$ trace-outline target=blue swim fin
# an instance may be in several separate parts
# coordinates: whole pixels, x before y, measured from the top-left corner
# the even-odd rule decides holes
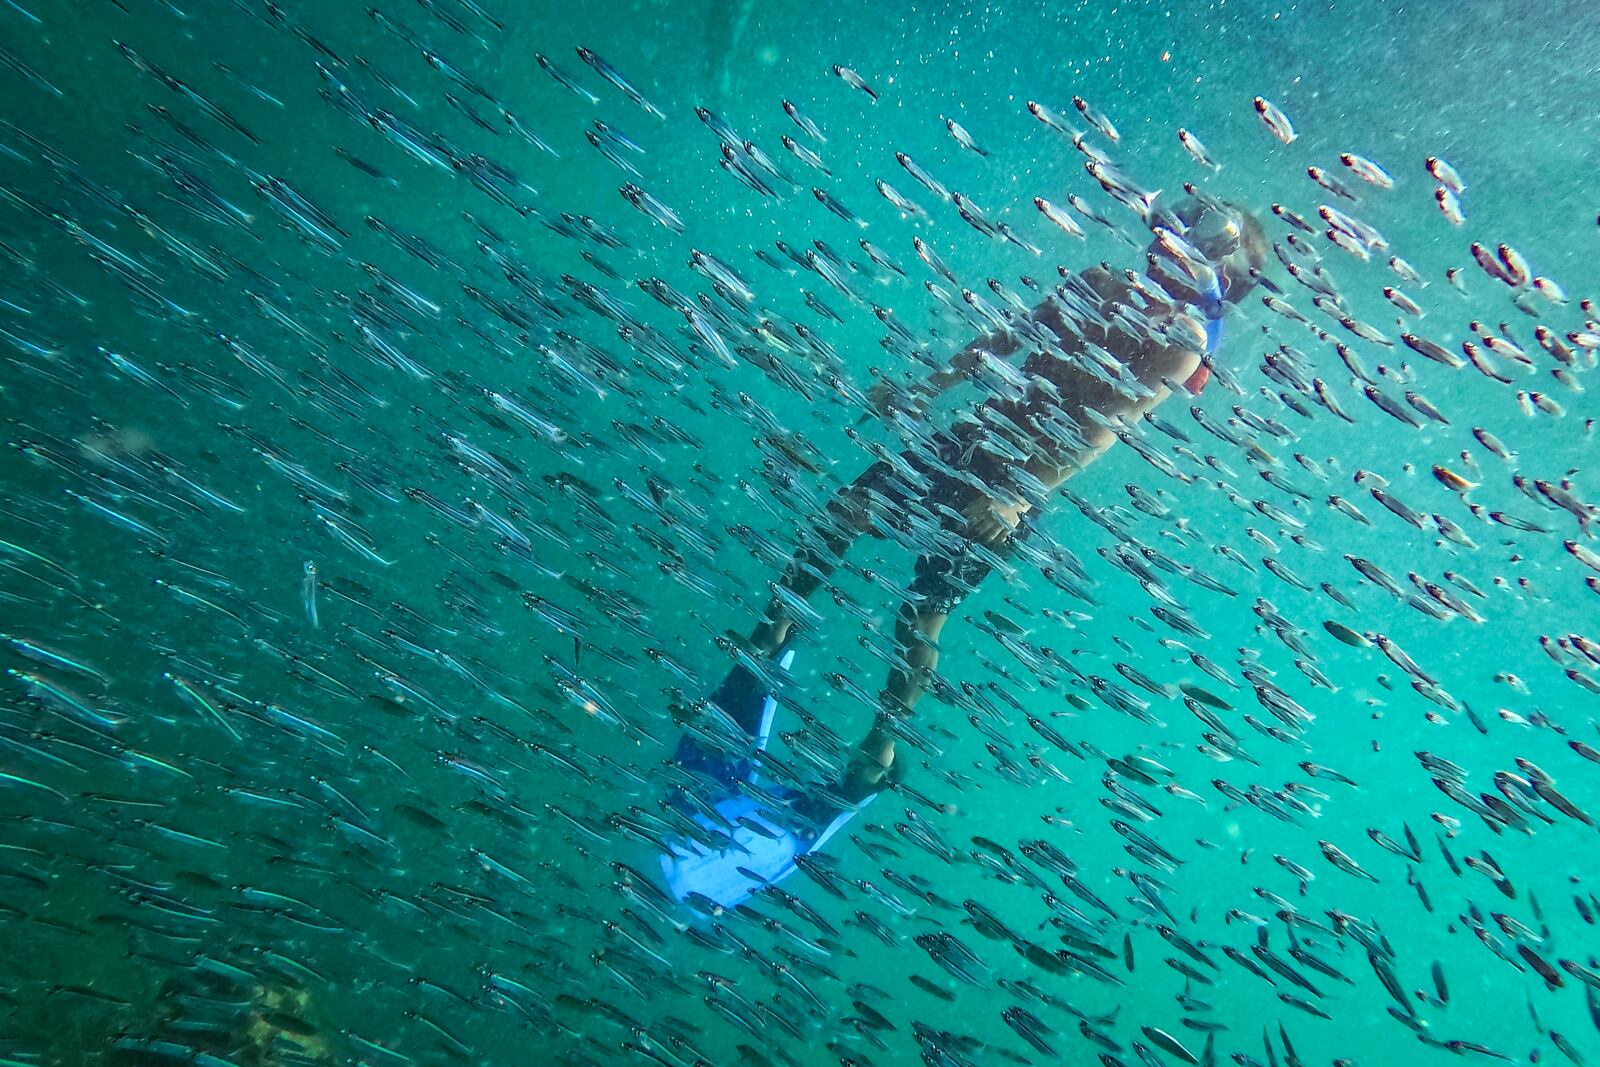
[[[703,798],[721,821],[683,802],[679,807],[712,838],[730,837],[731,844],[717,851],[687,838],[668,839],[671,850],[660,857],[666,887],[674,898],[701,907],[734,907],[766,884],[779,882],[796,870],[795,857],[818,850],[872,798],[854,807],[835,808],[786,789],[765,803],[739,785],[757,782],[753,759],[730,760],[720,753],[711,753],[686,735],[680,745],[676,762],[706,779],[707,791]],[[766,750],[777,702],[749,669],[737,665],[711,698],[747,732],[753,752]],[[784,649],[777,662],[786,669],[793,661],[794,649]]]
[[[742,731],[748,740],[750,753],[765,751],[778,704],[763,680],[743,664],[736,664],[708,699],[719,707]],[[753,781],[755,769],[750,756],[732,757],[726,752],[709,748],[686,733],[681,739],[674,757],[674,762],[706,779],[729,787],[739,781]],[[786,670],[793,661],[795,650],[786,647],[779,654],[776,663]]]
[[[704,908],[708,902],[724,909],[741,903],[765,885],[780,882],[796,870],[795,858],[817,851],[862,808],[874,798],[869,797],[859,806],[833,811],[831,819],[822,826],[788,802],[774,807],[738,793],[723,797],[712,806],[719,815],[734,826],[731,845],[715,852],[689,840],[669,840],[673,851],[661,856],[661,867],[667,889],[675,899]],[[695,821],[710,831],[715,825],[706,815],[696,815]]]

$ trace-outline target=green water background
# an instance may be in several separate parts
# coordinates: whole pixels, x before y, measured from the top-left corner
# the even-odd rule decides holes
[[[1399,188],[1367,199],[1362,211],[1431,282],[1429,328],[1458,341],[1466,318],[1509,319],[1513,311],[1467,260],[1467,240],[1508,241],[1577,296],[1593,281],[1594,15],[1583,5],[1028,7],[755,5],[734,41],[738,13],[719,4],[496,10],[509,27],[486,52],[427,27],[451,56],[551,139],[559,161],[498,139],[543,211],[593,214],[636,244],[626,276],[658,274],[689,290],[688,248],[703,247],[739,266],[774,307],[800,318],[799,296],[746,250],[818,237],[847,250],[856,232],[800,195],[767,209],[716,169],[716,141],[689,110],[703,101],[777,155],[786,96],[822,124],[834,193],[872,223],[866,234],[911,266],[910,236],[921,232],[963,278],[1012,277],[1124,253],[1109,240],[1081,248],[1054,241],[1027,201],[1092,191],[1076,152],[1025,113],[1027,98],[1064,110],[1079,92],[1118,122],[1125,165],[1155,186],[1201,177],[1172,132],[1190,127],[1225,165],[1212,187],[1253,205],[1317,203],[1302,167],[1354,150],[1388,165]],[[560,1039],[420,993],[406,977],[470,986],[472,964],[487,963],[548,990],[632,999],[591,972],[599,931],[561,907],[608,908],[611,858],[649,866],[648,847],[576,850],[558,823],[525,834],[459,814],[443,836],[394,823],[399,852],[361,860],[315,819],[246,808],[221,791],[229,784],[295,784],[335,769],[373,811],[416,796],[443,813],[475,793],[429,758],[452,744],[366,706],[297,686],[237,628],[177,604],[150,580],[174,572],[61,496],[74,483],[15,449],[6,453],[7,537],[43,550],[78,575],[96,609],[20,582],[5,628],[76,652],[104,669],[144,748],[193,769],[197,782],[95,762],[70,788],[160,803],[47,806],[15,793],[7,841],[45,850],[46,888],[19,882],[3,898],[24,914],[6,921],[7,1049],[67,1062],[138,1015],[40,993],[54,982],[89,985],[142,1005],[182,956],[100,917],[123,909],[93,868],[120,862],[308,895],[352,927],[338,938],[250,926],[208,936],[238,947],[268,940],[327,976],[314,995],[322,1026],[429,1047],[403,1010],[434,1007],[490,1062],[531,1062]],[[1490,736],[1422,720],[1430,705],[1377,683],[1390,664],[1321,639],[1319,665],[1341,692],[1301,694],[1317,714],[1312,756],[1357,778],[1311,830],[1277,825],[1252,810],[1223,817],[1209,778],[1280,785],[1305,754],[1259,741],[1260,768],[1212,765],[1190,751],[1199,729],[1174,708],[1161,732],[1101,709],[1070,721],[1071,736],[1164,759],[1210,806],[1166,802],[1159,836],[1188,858],[1171,895],[1205,941],[1247,937],[1221,924],[1228,907],[1255,908],[1254,885],[1292,897],[1296,886],[1268,857],[1280,852],[1318,871],[1306,906],[1378,917],[1411,984],[1425,985],[1428,960],[1446,960],[1454,997],[1437,1028],[1521,1055],[1535,1044],[1523,1002],[1588,1050],[1597,1048],[1575,989],[1548,996],[1447,925],[1466,900],[1500,903],[1486,879],[1449,877],[1430,842],[1422,868],[1438,910],[1424,914],[1397,861],[1364,842],[1366,826],[1433,834],[1426,813],[1444,809],[1410,752],[1430,748],[1472,769],[1478,789],[1517,754],[1536,759],[1593,808],[1600,791],[1555,736],[1499,723],[1494,707],[1539,708],[1592,737],[1593,696],[1563,681],[1534,640],[1588,626],[1595,603],[1553,538],[1519,538],[1515,555],[1484,528],[1478,553],[1441,552],[1378,513],[1370,531],[1320,507],[1303,515],[1325,552],[1288,557],[1302,576],[1356,590],[1342,553],[1366,555],[1397,575],[1456,567],[1485,589],[1496,574],[1528,576],[1533,593],[1495,594],[1490,624],[1433,623],[1369,587],[1356,618],[1321,597],[1234,573],[1240,599],[1194,596],[1216,661],[1247,644],[1290,671],[1246,607],[1259,592],[1309,630],[1324,616],[1389,633],[1491,723]],[[494,440],[457,402],[389,375],[384,411],[316,428],[259,379],[245,413],[174,405],[106,374],[93,346],[117,347],[146,362],[223,362],[190,331],[131,313],[125,294],[60,230],[10,208],[3,222],[46,272],[90,301],[74,316],[21,324],[63,351],[65,387],[23,366],[4,383],[8,438],[76,440],[105,424],[145,434],[249,510],[175,522],[171,553],[233,577],[257,604],[295,620],[302,560],[436,617],[449,561],[423,537],[436,532],[476,558],[485,550],[416,506],[372,506],[366,524],[395,565],[378,575],[313,529],[297,496],[217,424],[244,423],[327,476],[334,455],[318,428],[445,498],[463,482],[422,439],[442,422]],[[492,222],[543,275],[587,274],[573,244],[496,208],[459,181],[416,165],[321,104],[307,48],[218,4],[178,20],[160,4],[39,6],[42,29],[7,11],[4,40],[66,91],[58,101],[10,78],[4,110],[137,205],[159,204],[160,183],[130,160],[127,122],[157,128],[143,104],[180,105],[115,54],[116,37],[226,102],[263,136],[255,147],[188,118],[251,167],[289,178],[351,230],[350,253],[459,300],[359,224],[371,212],[426,234],[460,263],[478,261],[463,209]],[[1564,395],[1565,420],[1528,420],[1490,383],[1422,367],[1427,395],[1457,415],[1452,428],[1418,435],[1366,408],[1354,429],[1325,417],[1305,426],[1299,452],[1384,473],[1416,508],[1452,506],[1425,471],[1471,444],[1467,427],[1490,426],[1540,478],[1583,465],[1588,398]],[[1056,836],[1109,893],[1122,854],[1096,803],[1098,769],[1053,755],[1075,784],[1016,789],[984,770],[983,737],[952,716],[945,766],[974,776],[940,829],[948,838]],[[412,775],[403,785],[371,758],[338,766],[279,738],[238,746],[193,721],[163,683],[167,649],[240,677],[239,690],[300,709],[380,749]],[[627,590],[647,604],[652,641],[711,678],[718,668],[707,632],[748,627],[772,569],[729,545],[714,560],[719,598],[687,597],[634,542]],[[512,594],[486,598],[505,634],[461,638],[462,651],[499,673],[513,694],[570,722],[576,743],[647,775],[665,749],[623,742],[558,702],[541,657],[568,653],[568,641],[531,621]],[[1594,948],[1566,899],[1594,856],[1594,834],[1567,823],[1525,840],[1468,828],[1455,852],[1486,848],[1545,909],[1571,957]],[[1381,1012],[1384,999],[1356,954],[1341,961],[1359,984],[1330,997],[1331,1024],[1286,1014],[1304,1057],[1411,1062],[1420,1047]],[[421,931],[365,894],[475,878],[466,848],[518,861],[538,889],[483,882],[532,932],[475,921]],[[670,452],[660,469],[687,483],[697,462],[728,480],[750,475],[749,429],[725,406],[700,417],[645,394],[573,405],[572,428],[603,436],[612,419],[661,412],[708,444]],[[1043,262],[976,236],[947,212],[933,227],[901,222],[872,193],[873,176],[913,191],[892,158],[902,149],[1049,249]],[[904,996],[896,1018],[933,1020],[1020,1048],[996,1017],[1007,999],[992,990],[961,990],[958,1016],[900,980],[931,969],[909,945],[892,956],[862,938],[836,968]],[[427,102],[425,125],[465,142],[484,138],[441,100],[445,83],[352,5],[296,12],[336,47],[363,53]],[[363,280],[274,229],[257,200],[259,242],[211,236],[246,264],[292,283],[309,316]],[[1148,675],[1193,678],[1125,616],[1145,613],[1138,588],[1099,564],[1104,602],[1093,624],[1051,640],[1109,668],[1121,634]],[[1260,557],[1222,497],[1163,485],[1131,453],[1118,452],[1073,487],[1092,501],[1122,500],[1124,482],[1163,487],[1194,529]],[[1176,979],[1158,964],[1164,945],[1136,931],[1137,970],[1121,990],[1066,983],[1079,1006],[1174,1030]],[[646,144],[643,183],[686,219],[681,241],[636,215],[614,192],[622,177],[582,143],[580,128],[599,114]],[[524,756],[506,781],[530,809],[553,800],[591,813],[651,799],[619,773],[598,790]],[[236,289],[186,278],[170,292],[294,370],[307,366],[294,344],[255,319]],[[724,382],[769,406],[852,476],[866,460],[844,439],[841,409],[811,410],[749,373]],[[493,357],[446,323],[415,344],[468,382],[518,384],[535,367]],[[1031,897],[928,859],[908,863],[953,901],[977,895],[1018,923],[1042,917]],[[1213,999],[1243,1048],[1258,1025],[1287,1013],[1256,980],[1228,970]],[[862,382],[883,359],[873,318],[813,285],[848,321],[824,332]],[[325,596],[323,631],[269,626],[272,637],[354,684],[358,665],[328,640],[342,607]],[[600,668],[594,680],[670,741],[658,712],[665,675]],[[1421,158],[1444,154],[1468,177],[1468,226],[1451,230],[1434,209]],[[950,677],[983,681],[1006,654],[973,630],[952,627],[944,643]],[[849,623],[817,635],[802,664],[873,681]],[[600,84],[571,53],[594,46],[670,115],[658,123]],[[1064,605],[1048,585],[989,586],[961,611]],[[845,735],[864,727],[863,714],[812,677],[797,698]],[[1335,263],[1357,309],[1381,323],[1380,269]],[[1267,138],[1248,103],[1259,92],[1291,113],[1302,137],[1287,148]],[[138,832],[146,817],[225,839],[227,851],[185,849]],[[1334,840],[1383,877],[1376,887],[1349,880],[1316,856],[1316,838]],[[531,61],[543,50],[603,96],[595,109],[553,84]],[[873,292],[907,322],[929,323],[919,284],[899,280]],[[1106,535],[1064,510],[1046,527],[1089,560]],[[282,98],[282,111],[248,100],[209,71],[217,58]],[[710,533],[742,520],[785,532],[735,492],[721,494]],[[535,475],[566,466],[525,438],[495,443]],[[696,1001],[667,992],[629,1011],[711,1021]],[[253,833],[270,833],[336,874],[288,870]],[[884,95],[875,106],[827,73],[835,61],[860,70]],[[400,184],[377,186],[331,154],[338,144],[378,164]],[[1259,308],[1231,328],[1230,349],[1266,350]],[[577,472],[599,486],[637,473],[597,453]],[[956,116],[992,154],[967,155],[943,132],[940,115]],[[51,181],[6,159],[5,186],[39,196]],[[476,709],[447,673],[412,664],[406,673]],[[671,956],[684,973],[737,966],[682,945]],[[1498,478],[1478,499],[1525,514],[1533,509]],[[1496,671],[1516,671],[1535,688],[1524,698],[1490,682]],[[1446,290],[1447,266],[1468,266],[1469,301]],[[1063,836],[1037,819],[1048,811],[1073,819],[1084,835]],[[980,943],[999,973],[1021,973],[1008,951]],[[845,871],[871,878],[874,865],[843,847]],[[583,613],[570,588],[527,584]],[[638,638],[602,629],[600,641],[636,653]],[[1033,693],[1029,707],[1066,710],[1058,694]],[[588,319],[582,335],[604,342],[606,324]],[[910,561],[887,555],[885,573],[906,574]],[[582,571],[578,553],[549,565]]]

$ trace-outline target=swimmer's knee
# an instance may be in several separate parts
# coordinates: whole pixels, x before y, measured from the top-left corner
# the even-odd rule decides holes
[[[879,534],[873,523],[869,497],[865,492],[852,486],[841,490],[826,504],[826,511],[840,526],[854,534]]]
[[[943,605],[925,605],[909,602],[902,606],[896,618],[896,634],[904,642],[915,641],[920,644],[931,644],[936,641],[938,635],[948,618],[948,608]]]

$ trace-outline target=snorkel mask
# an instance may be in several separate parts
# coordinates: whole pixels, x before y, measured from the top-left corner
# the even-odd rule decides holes
[[[1197,191],[1175,199],[1158,199],[1151,209],[1147,220],[1154,236],[1147,250],[1148,275],[1173,298],[1202,310],[1208,320],[1220,320],[1225,302],[1239,295],[1252,281],[1247,257],[1241,250],[1242,228],[1236,214],[1226,205]]]
[[[1186,196],[1175,200],[1157,199],[1146,218],[1154,236],[1147,250],[1148,276],[1173,299],[1196,309],[1204,316],[1204,364],[1197,380],[1186,384],[1194,394],[1204,385],[1213,358],[1220,347],[1226,302],[1238,299],[1255,284],[1248,253],[1241,247],[1244,233],[1237,213],[1226,204],[1186,187]]]

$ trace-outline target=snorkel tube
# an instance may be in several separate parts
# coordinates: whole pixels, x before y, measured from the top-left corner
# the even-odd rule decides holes
[[[1240,227],[1224,204],[1192,193],[1176,204],[1156,202],[1148,216],[1154,238],[1147,251],[1149,277],[1174,300],[1197,309],[1204,316],[1205,354],[1208,359],[1220,348],[1230,258],[1240,249]]]
[[[1220,280],[1213,274],[1210,286],[1202,295],[1202,300],[1197,306],[1206,316],[1204,325],[1205,337],[1205,354],[1208,359],[1214,356],[1221,344],[1223,329],[1223,290]]]

